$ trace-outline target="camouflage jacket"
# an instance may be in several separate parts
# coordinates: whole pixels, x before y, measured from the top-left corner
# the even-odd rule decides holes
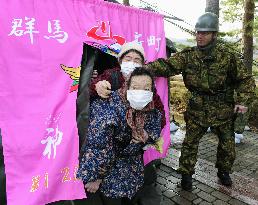
[[[192,94],[187,107],[187,116],[192,116],[198,122],[204,126],[215,126],[223,123],[231,119],[232,121],[234,104],[238,104],[247,106],[253,96],[255,85],[253,77],[247,70],[240,58],[232,51],[220,44],[216,44],[209,52],[200,50],[196,47],[188,48],[178,53],[166,60],[164,59],[159,59],[147,65],[153,71],[156,76],[168,77],[174,75],[182,73],[184,82],[186,87]]]

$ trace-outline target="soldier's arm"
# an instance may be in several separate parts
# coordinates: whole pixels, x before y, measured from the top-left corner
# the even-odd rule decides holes
[[[152,71],[156,77],[167,77],[175,75],[180,74],[184,68],[186,64],[186,52],[180,52],[171,57],[167,59],[160,58],[153,62],[151,62],[146,65],[148,69]]]
[[[234,83],[235,87],[236,95],[236,103],[234,104],[239,105],[248,106],[250,103],[254,95],[255,85],[255,81],[251,73],[247,69],[244,65],[241,59],[235,56],[232,58],[233,64],[232,68],[234,68],[232,72],[233,76]]]

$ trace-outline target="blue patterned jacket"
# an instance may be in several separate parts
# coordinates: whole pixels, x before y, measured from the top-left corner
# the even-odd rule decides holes
[[[127,125],[126,118],[127,106],[122,100],[117,91],[111,93],[110,97],[107,99],[95,99],[90,106],[90,121],[86,138],[86,142],[82,149],[82,156],[80,160],[79,168],[77,173],[77,177],[83,180],[84,184],[101,179],[100,191],[105,195],[112,198],[125,197],[132,198],[143,184],[143,147],[147,144],[139,143],[130,143],[132,138],[131,133],[132,133],[131,128]],[[150,137],[147,143],[153,143],[160,137],[161,127],[161,113],[156,109],[148,112],[148,113],[144,128]]]

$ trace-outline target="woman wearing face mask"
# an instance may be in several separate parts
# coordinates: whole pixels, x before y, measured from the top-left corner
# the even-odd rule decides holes
[[[119,66],[112,69],[108,69],[102,74],[93,79],[90,86],[90,90],[91,100],[99,97],[104,98],[108,98],[111,92],[111,90],[114,91],[122,87],[122,86],[128,79],[131,73],[135,68],[143,65],[145,60],[145,56],[144,49],[140,43],[134,42],[128,42],[123,45],[119,54],[118,55]],[[135,197],[135,200],[139,201],[143,205],[156,205],[160,204],[161,196],[155,186],[157,175],[156,170],[155,161],[150,162],[144,168],[144,187],[139,191]],[[153,98],[155,108],[159,110],[162,114],[161,123],[161,129],[166,125],[166,119],[165,114],[164,107],[159,96],[156,92],[156,88],[155,90]]]
[[[114,92],[112,91],[108,100],[99,98],[92,100],[90,108],[90,123],[88,129],[87,140],[82,149],[82,155],[77,175],[77,177],[83,180],[88,199],[86,200],[88,204],[101,205],[127,205],[129,201],[143,185],[143,147],[147,144],[153,143],[160,137],[161,127],[161,114],[159,110],[155,108],[153,98],[154,94],[154,82],[150,73],[143,68],[136,68],[129,78],[127,85]]]
[[[128,78],[133,70],[137,67],[142,67],[145,61],[145,57],[144,49],[140,43],[134,42],[128,42],[123,45],[119,54],[118,55],[118,59],[120,67],[117,67],[110,69],[105,70],[102,74],[97,76],[96,78],[92,79],[90,86],[90,94],[92,98],[96,98],[98,95],[102,98],[108,98],[111,92],[111,90],[114,91],[122,87],[122,86]],[[162,113],[162,119],[161,123],[163,128],[165,126],[166,122],[164,107],[158,94],[157,95],[155,91],[155,95],[153,96],[154,102],[155,107]]]
[[[141,67],[144,63],[144,50],[142,46],[136,42],[128,42],[130,43],[126,43],[121,47],[121,51],[118,55],[118,59],[120,67],[105,70],[104,73],[98,76],[92,81],[90,89],[91,89],[91,96],[93,96],[97,95],[103,98],[108,98],[111,91],[111,90],[115,90],[118,89],[111,86],[112,82],[112,73],[118,73],[118,79],[119,83],[118,87],[120,88],[126,79],[129,75],[135,68],[136,67]]]

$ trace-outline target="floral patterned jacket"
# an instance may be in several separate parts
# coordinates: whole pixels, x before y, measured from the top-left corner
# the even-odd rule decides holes
[[[90,107],[90,121],[86,138],[86,143],[83,145],[79,167],[77,174],[77,178],[83,180],[84,184],[101,179],[100,191],[108,197],[116,198],[121,197],[125,197],[132,198],[143,184],[143,148],[147,143],[131,143],[132,137],[132,132],[126,121],[126,113],[128,105],[123,102],[117,91],[113,91],[109,99],[102,99],[98,98],[92,101]],[[146,121],[143,129],[148,133],[149,138],[147,142],[148,144],[153,143],[160,137],[161,127],[161,118],[162,116],[159,110],[155,109],[148,112]]]

